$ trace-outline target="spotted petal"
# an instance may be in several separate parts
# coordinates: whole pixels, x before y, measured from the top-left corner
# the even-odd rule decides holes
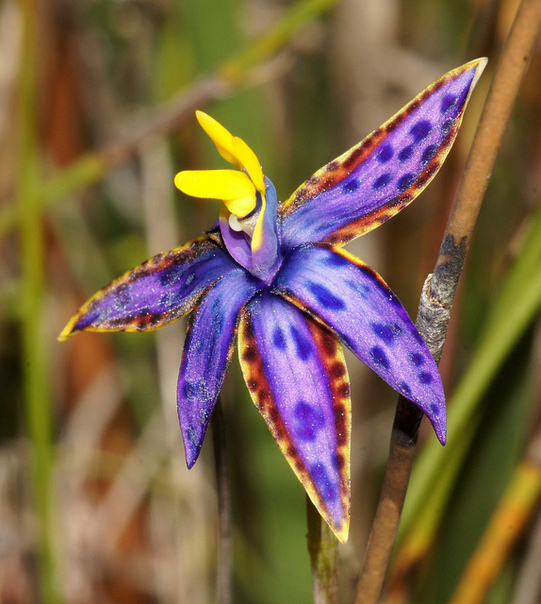
[[[190,469],[198,458],[211,414],[224,380],[234,347],[239,313],[240,309],[261,285],[238,265],[235,269],[231,269],[226,277],[214,284],[190,316],[179,375],[177,390],[177,407],[185,448],[187,465]]]
[[[445,403],[441,379],[436,365],[423,340],[398,299],[378,274],[354,256],[344,250],[320,244],[297,248],[287,258],[275,282],[273,290],[322,321],[338,334],[344,343],[367,365],[396,390],[418,405],[429,418],[440,441],[444,444],[446,436]]]
[[[318,510],[340,540],[345,543],[348,533],[350,501],[349,443],[350,439],[350,401],[348,376],[340,344],[332,333],[283,299],[264,291],[252,299],[243,312],[239,333],[239,355],[244,376],[253,400],[291,466]]]
[[[219,279],[230,270],[237,265],[215,240],[206,235],[185,245],[157,255],[118,278],[101,290],[86,302],[63,330],[60,339],[64,339],[74,332],[83,330],[98,331],[140,331],[156,329],[190,311],[209,285]]]
[[[452,146],[461,123],[463,114],[473,88],[486,64],[486,59],[479,59],[449,72],[426,89],[394,116],[360,143],[317,172],[296,191],[281,207],[283,219],[283,241],[285,247],[292,248],[305,242],[325,242],[343,244],[383,223],[410,203],[428,184],[436,174]]]

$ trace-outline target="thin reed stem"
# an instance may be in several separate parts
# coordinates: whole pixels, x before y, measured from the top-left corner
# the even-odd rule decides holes
[[[339,600],[338,578],[337,574],[338,568],[338,541],[307,495],[308,547],[310,556],[313,579],[314,604],[338,604]]]
[[[489,179],[523,77],[533,50],[541,22],[541,2],[537,0],[522,0],[503,51],[472,146],[463,177],[456,196],[433,274],[426,281],[419,307],[416,324],[437,363],[440,359],[449,321],[451,307]],[[391,439],[389,459],[376,515],[357,589],[355,604],[372,604],[379,600],[393,547],[415,453],[419,423],[423,413],[410,402],[401,397],[398,404]]]
[[[57,592],[54,552],[54,507],[53,503],[54,481],[53,466],[54,460],[52,420],[53,414],[47,372],[44,333],[43,301],[45,288],[45,268],[43,260],[46,256],[42,220],[38,199],[38,148],[35,105],[36,101],[35,76],[36,36],[37,27],[35,1],[25,0],[20,3],[24,22],[24,31],[18,93],[17,156],[17,205],[20,215],[21,287],[22,368],[24,375],[26,421],[31,450],[32,476],[32,495],[36,521],[40,600],[45,604],[51,604],[60,600]]]
[[[218,512],[218,549],[217,572],[217,604],[230,604],[232,600],[232,562],[231,533],[232,521],[229,470],[227,455],[225,425],[221,400],[218,398],[211,420],[215,466]]]

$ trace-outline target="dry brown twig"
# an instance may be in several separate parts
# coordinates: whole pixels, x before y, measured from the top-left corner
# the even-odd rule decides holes
[[[416,324],[436,361],[440,360],[454,297],[483,199],[499,148],[522,80],[535,45],[541,21],[541,2],[537,0],[522,0],[502,53],[450,216],[434,271],[426,280],[419,306]],[[393,547],[415,454],[419,424],[423,413],[407,399],[399,397],[392,434],[389,457],[379,502],[355,598],[355,604],[373,604],[379,600]]]

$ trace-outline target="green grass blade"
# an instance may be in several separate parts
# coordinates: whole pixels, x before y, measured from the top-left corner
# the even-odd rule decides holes
[[[36,24],[34,1],[26,0],[21,3],[24,20],[23,55],[19,80],[18,101],[19,105],[17,174],[16,185],[17,206],[20,217],[21,283],[20,291],[22,331],[22,361],[24,382],[27,427],[31,448],[33,500],[37,523],[38,554],[41,601],[48,604],[60,601],[56,586],[53,519],[54,461],[52,429],[52,411],[44,337],[45,247],[42,219],[38,194],[38,146],[35,119],[35,72],[34,68]]]

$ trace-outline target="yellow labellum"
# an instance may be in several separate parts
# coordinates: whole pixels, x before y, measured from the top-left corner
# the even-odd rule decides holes
[[[196,115],[199,123],[214,143],[221,156],[227,161],[242,170],[242,163],[236,158],[233,147],[233,135],[223,126],[213,118],[204,112],[197,110]]]
[[[253,211],[256,204],[256,191],[254,185],[248,176],[243,172],[232,170],[198,170],[194,171],[182,171],[175,176],[175,184],[178,189],[191,196],[202,198],[210,198],[222,200],[230,212],[241,218]]]
[[[225,160],[242,170],[245,169],[258,191],[264,193],[265,189],[262,168],[256,155],[253,151],[241,138],[234,136],[223,126],[209,115],[201,111],[196,111],[196,116],[201,126],[212,140],[216,146],[219,153]]]

